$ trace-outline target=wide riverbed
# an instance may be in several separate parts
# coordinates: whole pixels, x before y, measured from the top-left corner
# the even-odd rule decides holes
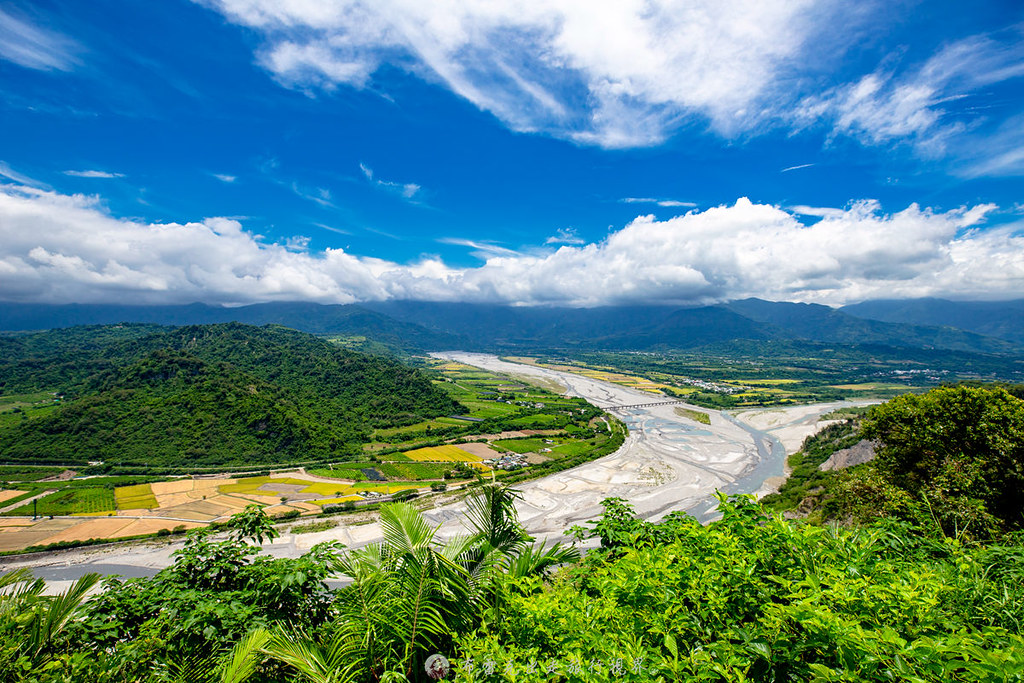
[[[844,404],[832,403],[754,410],[733,414],[686,406],[710,414],[710,426],[681,416],[674,405],[630,406],[668,400],[655,395],[569,373],[534,366],[510,363],[488,354],[453,352],[435,355],[496,372],[558,384],[568,394],[581,397],[619,417],[629,428],[629,434],[619,451],[569,470],[517,485],[523,497],[517,506],[521,522],[537,539],[560,540],[568,527],[600,516],[602,499],[618,496],[629,501],[643,518],[655,520],[674,510],[686,510],[704,521],[714,515],[714,491],[733,493],[763,492],[782,479],[785,454],[794,452],[806,436],[818,430],[820,416]],[[170,564],[179,543],[65,551],[0,562],[0,570],[21,566],[47,568],[39,573],[56,582],[52,589],[89,571],[130,576],[147,575]],[[286,534],[263,548],[274,556],[296,557],[321,541],[338,540],[353,548],[381,539],[380,526],[373,523],[302,535]],[[461,522],[464,504],[454,503],[426,511],[427,518],[440,528],[441,538],[466,531]]]

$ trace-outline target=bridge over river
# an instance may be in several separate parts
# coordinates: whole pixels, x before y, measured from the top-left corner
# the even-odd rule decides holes
[[[634,409],[645,408],[657,406],[679,404],[685,404],[685,402],[681,400],[666,400],[644,403],[640,403],[625,405],[619,405],[603,406],[602,409],[608,411],[614,411]]]

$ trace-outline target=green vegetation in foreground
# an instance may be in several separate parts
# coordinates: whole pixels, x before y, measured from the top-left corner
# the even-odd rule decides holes
[[[352,551],[322,543],[296,560],[259,555],[256,546],[278,533],[255,505],[231,520],[229,539],[220,540],[211,529],[191,532],[172,565],[151,579],[107,579],[104,592],[85,599],[98,576],[86,576],[61,596],[50,597],[22,571],[0,576],[0,670],[0,683],[79,681],[110,683],[204,680],[240,683],[426,681],[424,665],[434,653],[447,657],[461,681],[894,681],[1024,681],[1024,521],[1020,517],[1024,455],[1024,402],[999,387],[946,387],[918,396],[909,394],[869,411],[859,429],[881,443],[876,461],[842,474],[837,493],[823,503],[838,522],[826,526],[774,516],[748,496],[719,497],[720,519],[705,526],[683,513],[670,513],[659,524],[638,520],[625,500],[607,499],[603,518],[569,530],[572,538],[596,538],[601,544],[581,561],[573,548],[534,545],[515,518],[515,492],[500,484],[484,484],[468,502],[469,534],[441,544],[433,528],[411,504],[380,506],[384,543]],[[805,456],[813,460],[849,436],[835,433]],[[354,579],[348,587],[330,590],[325,581],[337,573]]]
[[[602,546],[550,584],[536,578],[501,581],[502,611],[480,628],[457,639],[463,654],[457,663],[460,681],[551,681],[545,667],[555,665],[562,681],[893,681],[1003,681],[1024,679],[1024,640],[1020,635],[1024,598],[1021,546],[967,547],[945,538],[918,535],[918,530],[890,521],[861,529],[815,527],[774,518],[748,499],[720,500],[721,519],[704,527],[685,515],[671,513],[660,525],[641,522],[621,499],[606,500],[604,518],[590,525]],[[484,662],[493,662],[496,675],[487,676]]]
[[[514,516],[514,491],[488,484],[469,503],[470,535],[442,544],[417,510],[404,503],[381,506],[384,544],[353,551],[322,543],[297,560],[258,556],[255,544],[277,535],[269,520],[253,507],[232,519],[230,539],[220,541],[208,531],[193,531],[172,565],[151,579],[106,579],[104,592],[84,598],[99,576],[85,576],[63,596],[48,598],[20,572],[2,576],[0,584],[22,588],[0,593],[0,682],[89,680],[101,683],[157,683],[172,673],[179,679],[263,683],[425,681],[424,664],[436,653],[450,660],[456,680],[475,681],[853,681],[1024,681],[1024,546],[1008,537],[1002,544],[969,544],[890,518],[859,528],[823,527],[772,517],[748,497],[720,498],[721,519],[704,526],[683,513],[671,513],[659,524],[640,521],[622,499],[606,500],[604,517],[572,532],[601,542],[582,562],[573,548],[533,546]],[[354,579],[352,585],[331,591],[324,581],[338,571]]]

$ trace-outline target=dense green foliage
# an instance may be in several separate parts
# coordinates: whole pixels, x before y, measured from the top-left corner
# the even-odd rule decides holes
[[[64,403],[46,414],[0,426],[0,457],[12,462],[84,464],[87,460],[154,467],[187,463],[192,466],[318,461],[350,457],[376,426],[409,423],[461,410],[459,405],[419,372],[391,360],[343,350],[309,335],[278,327],[257,328],[229,324],[164,330],[126,326],[124,336],[106,329],[63,331],[16,338],[20,350],[0,366],[0,381],[58,382],[52,371],[65,378],[59,388],[68,396]],[[80,337],[94,333],[100,341],[85,344]],[[53,339],[67,332],[73,340],[63,344]],[[29,365],[38,371],[20,375]]]
[[[911,394],[901,396],[873,409],[865,420],[863,430],[864,436],[881,441],[875,466],[888,481],[913,496],[931,495],[943,513],[945,524],[954,523],[953,516],[976,529],[1002,524],[1012,528],[1024,528],[1024,402],[999,388],[963,387],[942,387],[920,396]]]
[[[488,484],[469,503],[469,533],[444,544],[436,543],[433,530],[413,507],[398,502],[380,509],[384,542],[338,555],[336,546],[322,543],[298,559],[274,559],[258,554],[257,544],[277,535],[269,520],[254,506],[232,518],[230,538],[217,540],[210,530],[192,531],[173,565],[150,579],[107,579],[104,591],[79,607],[84,591],[51,601],[38,595],[41,585],[9,595],[0,594],[0,681],[95,681],[104,683],[179,680],[264,681],[379,681],[385,676],[421,680],[424,660],[435,651],[452,652],[454,637],[478,627],[501,600],[494,583],[503,575],[525,577],[540,574],[552,565],[579,559],[575,548],[533,546],[514,516],[515,492]],[[25,635],[39,632],[51,613],[61,615],[60,626],[43,645]],[[355,580],[350,586],[331,592],[323,581],[337,570]],[[0,576],[0,588],[25,582],[24,573]]]
[[[592,527],[603,545],[550,587],[535,579],[503,582],[507,602],[501,617],[459,640],[463,650],[458,679],[470,681],[914,681],[1024,681],[1024,641],[1019,634],[1024,606],[1022,548],[971,549],[946,539],[925,539],[906,527],[890,524],[863,529],[821,528],[768,517],[760,506],[741,498],[721,502],[722,519],[704,527],[685,515],[671,514],[659,525],[638,521],[624,501],[606,500],[606,516]]]
[[[952,386],[936,388],[922,395],[907,394],[870,409],[861,422],[852,421],[830,427],[805,441],[803,448],[789,460],[794,473],[777,495],[767,497],[764,502],[778,510],[797,510],[816,519],[864,523],[885,515],[916,523],[936,526],[952,536],[979,539],[997,538],[1024,527],[1024,402],[999,386]],[[838,472],[821,472],[817,466],[836,450],[850,446],[862,437],[877,441],[877,457],[869,463]]]

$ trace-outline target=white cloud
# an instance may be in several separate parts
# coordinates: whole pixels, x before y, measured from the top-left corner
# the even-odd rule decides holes
[[[670,208],[686,207],[690,208],[694,208],[698,205],[695,202],[683,201],[672,199],[662,199],[646,197],[627,197],[620,200],[620,202],[634,204],[640,203],[641,204],[645,203],[654,204],[661,207]]]
[[[854,82],[830,89],[821,94],[805,98],[791,114],[797,125],[813,125],[824,120],[831,127],[833,135],[848,135],[867,145],[882,145],[897,141],[909,141],[925,156],[942,156],[951,140],[982,120],[976,113],[952,112],[950,104],[969,97],[981,88],[1024,76],[1024,43],[1017,37],[1010,42],[998,42],[986,36],[973,36],[953,43],[940,50],[916,70],[901,74],[885,69],[866,75]]]
[[[986,176],[1024,176],[1024,115],[1018,115],[1007,120],[988,136],[980,140],[976,139],[957,141],[951,146],[951,154],[957,158],[958,162],[953,170],[954,174],[970,178]]]
[[[76,170],[68,170],[63,173],[69,176],[84,178],[103,179],[122,178],[126,176],[122,173],[107,172],[98,170],[86,170],[82,171]]]
[[[472,254],[477,257],[484,259],[497,255],[504,256],[517,256],[519,253],[514,250],[494,244],[490,242],[478,241],[469,239],[445,237],[446,238],[438,238],[436,241],[443,244],[468,247],[474,250]]]
[[[802,164],[788,167],[787,167],[780,170],[780,173],[784,173],[802,169],[815,166],[817,164],[811,163]]]
[[[293,192],[298,196],[302,198],[315,203],[325,208],[336,208],[333,202],[331,193],[328,189],[319,187],[313,188],[308,188],[300,185],[296,182],[292,182],[290,186]]]
[[[421,185],[414,183],[402,183],[390,181],[386,181],[375,177],[373,169],[361,162],[359,166],[365,178],[375,186],[386,191],[397,195],[406,200],[412,201],[422,189]]]
[[[788,89],[813,39],[834,24],[844,5],[836,0],[647,0],[521,2],[517,0],[339,0],[320,2],[301,0],[195,0],[222,12],[231,21],[258,30],[265,42],[258,60],[279,82],[299,88],[365,87],[382,64],[393,64],[440,83],[518,131],[541,132],[587,144],[616,148],[658,144],[683,122],[696,119],[729,137],[759,121],[780,90]]]
[[[585,240],[581,238],[573,228],[559,228],[556,235],[548,237],[545,241],[545,245],[558,244],[562,244],[577,245],[584,244]]]
[[[212,176],[223,182],[228,184],[236,182],[237,176],[225,174],[214,173]]]
[[[181,224],[151,224],[112,217],[103,211],[99,199],[10,184],[0,186],[0,291],[5,299],[38,302],[98,302],[181,303],[195,301],[222,303],[299,300],[340,303],[369,300],[404,299],[583,305],[646,302],[704,303],[750,296],[838,304],[872,298],[935,296],[1011,298],[1024,291],[1024,222],[987,230],[980,228],[991,204],[938,213],[913,205],[895,214],[883,214],[875,201],[856,202],[842,210],[816,210],[822,219],[807,227],[790,211],[741,199],[734,203],[661,221],[642,215],[601,242],[519,252],[472,240],[446,240],[476,249],[486,261],[475,268],[454,268],[434,256],[406,264],[356,256],[337,248],[313,253],[303,237],[288,244],[266,244],[233,219],[215,218]]]
[[[41,182],[21,173],[14,169],[4,161],[0,160],[0,177],[8,179],[23,185],[39,188],[44,188],[48,189],[48,186]]]
[[[14,16],[0,7],[0,58],[30,69],[49,71],[55,70],[69,71],[79,63],[76,54],[81,49],[74,41],[59,33],[36,26],[26,18]]]

